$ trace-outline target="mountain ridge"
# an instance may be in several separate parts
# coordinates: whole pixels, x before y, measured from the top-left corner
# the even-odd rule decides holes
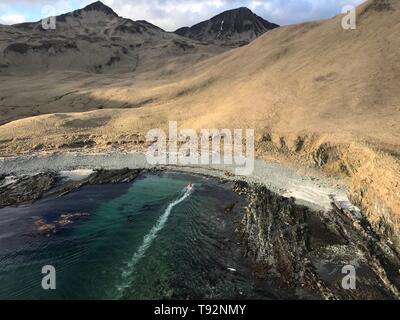
[[[206,46],[190,39],[184,38],[173,33],[169,33],[145,20],[133,20],[121,17],[115,13],[112,9],[101,2],[97,1],[81,9],[56,16],[56,29],[43,30],[41,21],[4,26],[0,28],[0,58],[0,74],[17,72],[34,73],[44,70],[78,70],[95,73],[114,72],[129,72],[153,69],[159,69],[160,65],[169,63],[179,58],[183,64],[179,68],[184,67],[186,59],[190,63],[226,50],[212,46]]]
[[[253,14],[248,8],[242,8],[226,11],[211,19],[216,23],[222,18],[227,19],[226,29],[221,32],[222,37],[216,41],[208,41],[204,38],[200,41],[171,32],[167,32],[155,25],[145,20],[133,20],[119,16],[113,9],[100,1],[96,1],[82,8],[56,16],[56,30],[44,30],[41,21],[18,24],[0,27],[0,54],[0,74],[10,72],[26,72],[30,73],[39,72],[44,69],[49,70],[78,70],[97,73],[112,72],[126,72],[139,71],[143,65],[145,70],[156,69],[177,59],[181,59],[181,66],[173,62],[174,67],[181,70],[185,65],[183,56],[189,65],[192,61],[199,61],[230,49],[230,47],[246,44],[265,32],[265,27],[270,23]]]

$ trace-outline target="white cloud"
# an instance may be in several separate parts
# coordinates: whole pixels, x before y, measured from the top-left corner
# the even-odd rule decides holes
[[[344,5],[357,5],[366,0],[103,0],[103,3],[111,7],[121,16],[137,20],[146,20],[166,30],[171,31],[183,26],[190,26],[203,20],[205,20],[225,10],[244,6],[248,7],[256,13],[268,20],[282,25],[320,19],[328,18],[340,13],[341,9]],[[82,7],[96,0],[7,0],[7,12],[16,12],[21,16],[27,16],[30,20],[33,15],[37,21],[42,17],[40,7],[50,3],[58,14]],[[0,3],[0,16],[3,11]]]
[[[24,15],[16,14],[8,14],[0,16],[0,24],[14,24],[21,23],[26,21],[26,19]]]
[[[133,20],[144,19],[165,29],[171,31],[183,26],[190,26],[201,21],[208,19],[222,11],[243,6],[248,7],[256,13],[268,20],[282,25],[320,19],[328,18],[340,13],[341,9],[344,5],[358,5],[366,0],[130,0],[105,0],[104,2],[110,5],[119,15],[133,19]]]
[[[249,1],[253,4],[248,7],[254,10],[262,16],[271,21],[283,25],[313,20],[317,20],[329,18],[340,13],[342,8],[346,5],[350,5],[357,6],[367,0],[290,0],[267,0],[263,1]]]

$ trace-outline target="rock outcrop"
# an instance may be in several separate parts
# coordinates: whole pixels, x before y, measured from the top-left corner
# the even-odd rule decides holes
[[[245,210],[241,226],[238,231],[245,246],[245,254],[255,262],[261,274],[273,279],[278,287],[296,289],[300,297],[307,298],[338,299],[398,299],[400,295],[400,258],[393,249],[377,235],[365,217],[359,218],[334,209],[330,212],[314,212],[306,207],[297,205],[294,199],[288,199],[280,196],[259,185],[249,185],[243,182],[236,184],[235,190],[248,197],[249,203]],[[346,265],[354,266],[356,273],[356,290],[347,290],[342,287],[342,280],[345,275],[341,272]]]
[[[50,190],[56,185],[57,181],[57,175],[48,171],[47,173],[42,173],[30,176],[25,176],[16,178],[14,182],[3,184],[5,177],[0,178],[0,208],[13,205],[19,204],[25,202],[34,201],[40,199],[44,194]]]

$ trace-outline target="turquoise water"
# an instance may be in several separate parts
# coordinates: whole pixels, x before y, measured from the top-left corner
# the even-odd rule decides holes
[[[232,298],[271,298],[277,297],[257,281],[247,261],[243,258],[240,245],[233,230],[240,219],[240,204],[243,200],[231,191],[231,187],[207,178],[170,173],[146,175],[129,184],[93,186],[87,186],[64,197],[44,199],[33,204],[0,209],[0,298],[5,299],[185,299]],[[62,213],[78,213],[90,214],[48,236],[38,233],[35,228],[35,222],[40,216],[48,222],[56,221]],[[42,277],[41,270],[44,265],[53,265],[56,270],[56,290],[43,290],[41,286]],[[238,201],[232,214],[225,214],[223,209]],[[194,189],[190,192],[185,188],[189,181],[194,182]]]

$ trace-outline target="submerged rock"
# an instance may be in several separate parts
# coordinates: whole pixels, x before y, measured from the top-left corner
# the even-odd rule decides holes
[[[34,224],[37,232],[48,237],[53,234],[57,233],[59,231],[64,227],[73,223],[77,220],[83,217],[87,217],[91,214],[87,213],[65,213],[60,215],[60,217],[56,220],[50,223],[48,222],[42,217],[36,220]]]
[[[76,220],[80,218],[89,216],[89,214],[87,213],[76,213],[74,214],[62,214],[58,220],[56,222],[57,225],[60,226],[65,226],[71,224]]]
[[[234,208],[237,203],[236,201],[235,203],[233,203],[224,209],[225,214],[231,214]]]
[[[56,231],[56,226],[55,224],[47,223],[43,218],[39,218],[39,219],[35,221],[35,225],[37,232],[46,236],[50,236],[50,235],[55,233]]]

